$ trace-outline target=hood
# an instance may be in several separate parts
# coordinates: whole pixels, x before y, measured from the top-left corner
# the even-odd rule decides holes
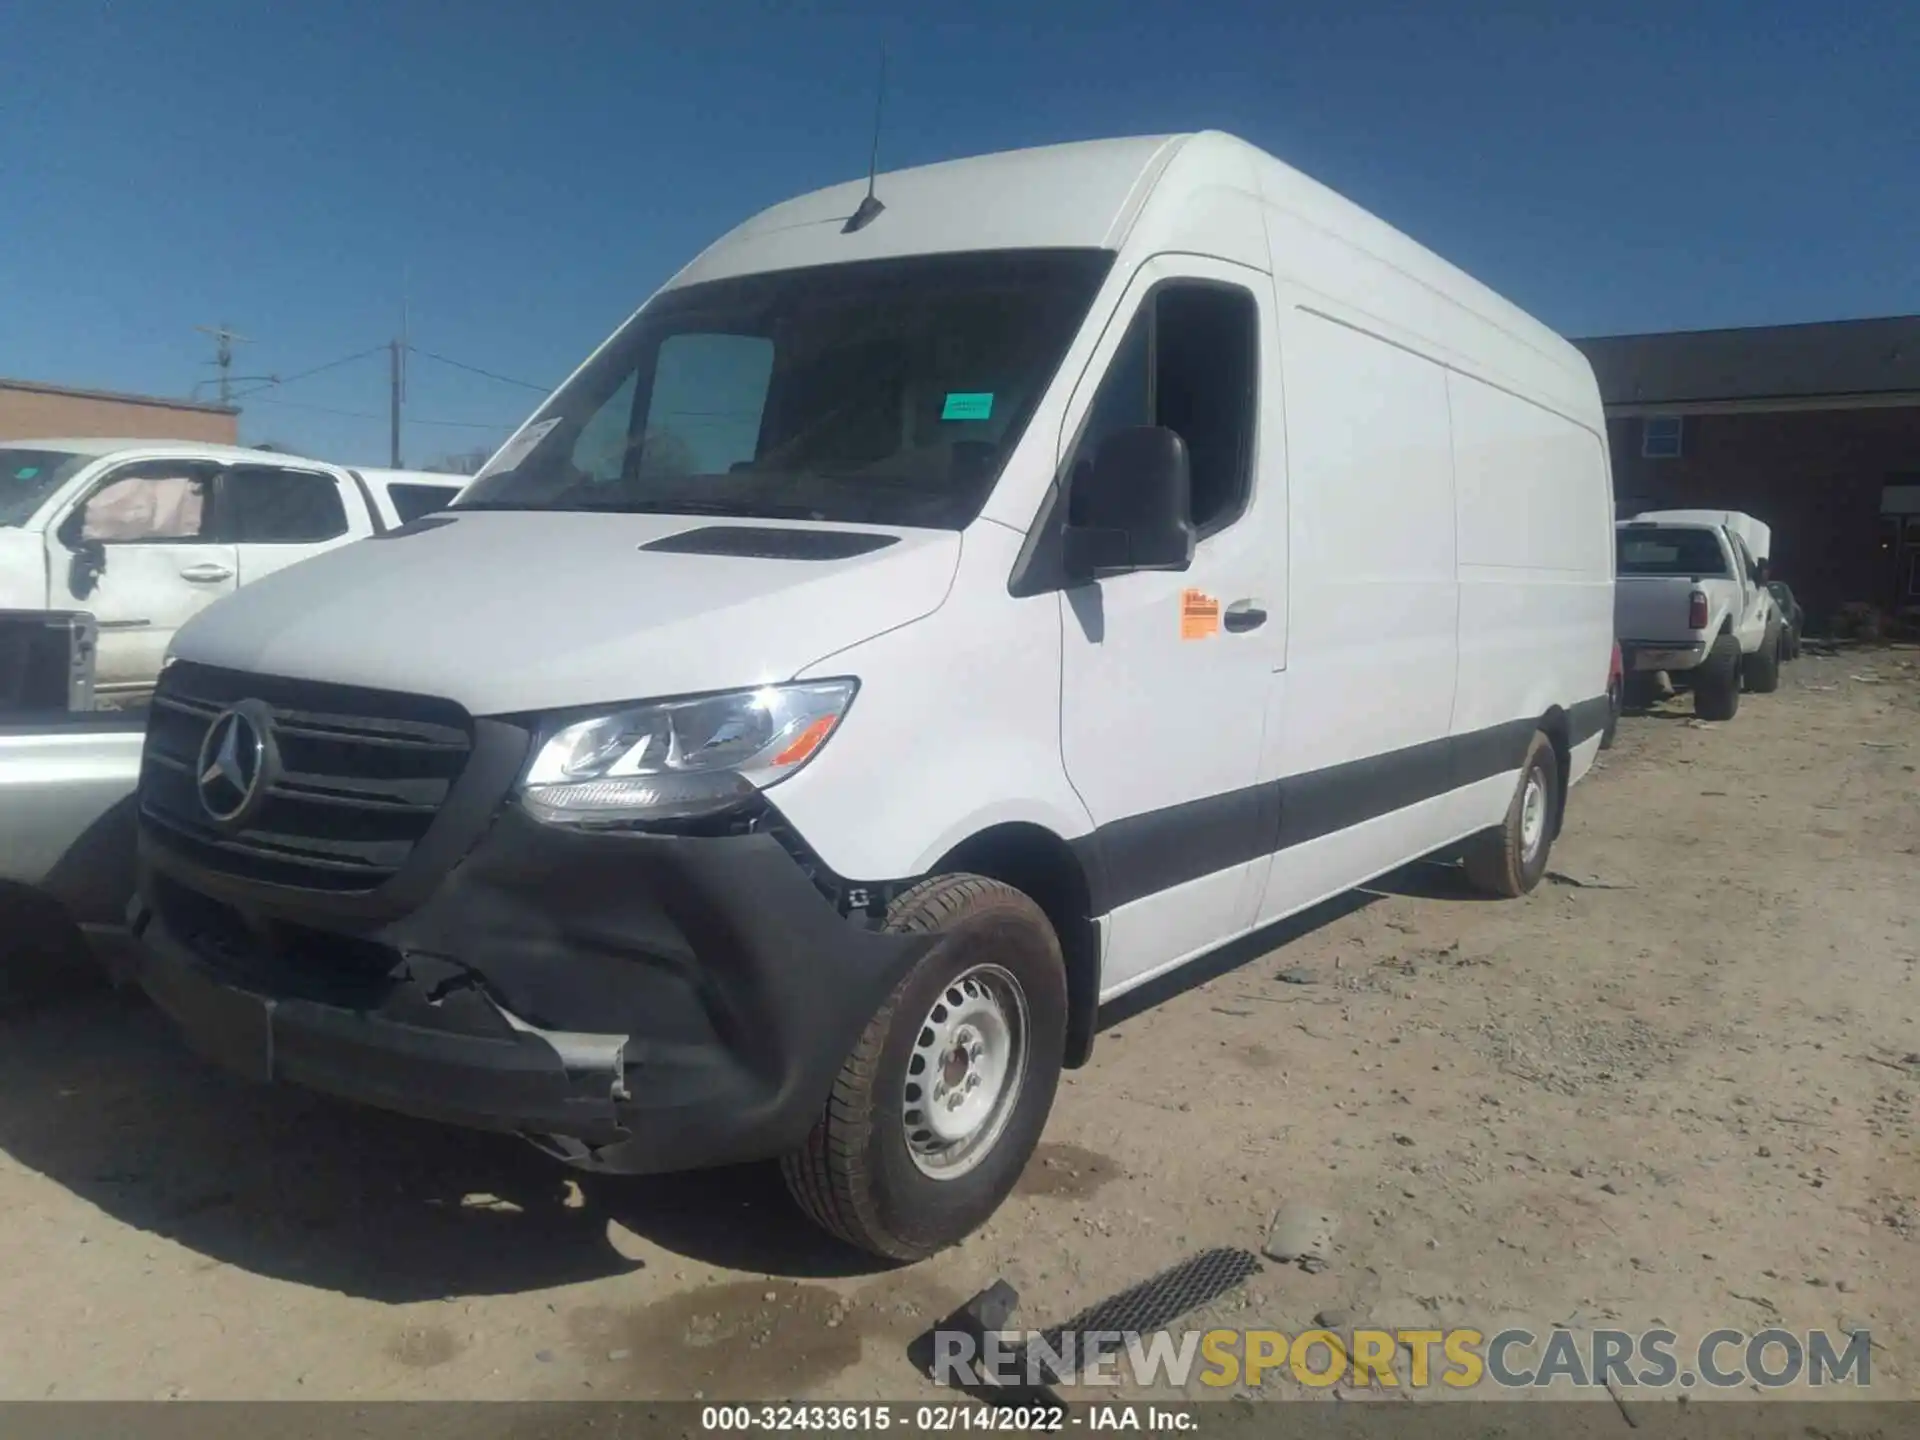
[[[0,610],[44,610],[48,607],[49,597],[45,536],[41,533],[10,526],[0,526]]]
[[[312,679],[449,698],[481,716],[735,688],[785,679],[829,654],[927,615],[944,601],[959,560],[958,533],[681,516],[477,511],[425,517],[402,529],[322,554],[255,582],[208,608],[180,631],[171,652],[180,658],[262,674]]]

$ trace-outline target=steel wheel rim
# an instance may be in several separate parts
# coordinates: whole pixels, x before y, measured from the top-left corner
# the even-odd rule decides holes
[[[909,1057],[903,1089],[903,1130],[909,1155],[922,1174],[939,1181],[955,1179],[974,1169],[992,1150],[1006,1128],[1022,1090],[1028,1061],[1030,1028],[1027,1000],[1016,978],[1000,965],[984,964],[969,969],[950,981],[922,1020]]]
[[[1521,835],[1523,854],[1530,861],[1538,852],[1545,830],[1548,801],[1546,786],[1540,771],[1536,768],[1529,771],[1522,802]]]

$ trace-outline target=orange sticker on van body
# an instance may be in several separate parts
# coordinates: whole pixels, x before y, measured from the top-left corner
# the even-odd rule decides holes
[[[1196,589],[1186,589],[1183,594],[1181,604],[1181,639],[1187,641],[1209,638],[1220,629],[1220,601],[1216,598]]]

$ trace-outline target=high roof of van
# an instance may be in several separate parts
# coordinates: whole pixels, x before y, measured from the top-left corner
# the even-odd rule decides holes
[[[833,263],[945,252],[1037,248],[1122,248],[1145,213],[1211,215],[1210,198],[1232,190],[1251,196],[1296,222],[1300,236],[1329,236],[1357,249],[1394,273],[1429,319],[1415,328],[1444,344],[1454,337],[1447,315],[1465,313],[1531,357],[1524,368],[1542,365],[1558,373],[1549,390],[1581,400],[1594,391],[1591,367],[1580,352],[1543,324],[1377,217],[1244,140],[1219,131],[1099,140],[1017,150],[882,173],[873,188],[885,209],[862,229],[844,229],[868,189],[866,179],[846,182],[791,199],[764,210],[715,241],[668,282],[675,287],[736,275]],[[1267,237],[1256,236],[1264,260]]]

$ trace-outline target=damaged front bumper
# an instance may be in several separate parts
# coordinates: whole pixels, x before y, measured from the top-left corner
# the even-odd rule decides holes
[[[427,1026],[308,999],[260,994],[223,979],[159,925],[149,922],[143,932],[142,986],[207,1058],[257,1081],[282,1080],[377,1107],[474,1128],[551,1130],[577,1136],[587,1145],[616,1143],[625,1135],[617,1107],[629,1097],[624,1056],[629,1037],[546,1030],[532,1025],[477,991],[445,1025]]]
[[[543,826],[506,808],[467,854],[400,914],[356,913],[336,897],[238,881],[143,836],[141,893],[133,908],[141,985],[206,1057],[258,1080],[283,1080],[354,1101],[446,1123],[520,1133],[573,1165],[632,1174],[763,1159],[797,1147],[821,1112],[838,1070],[869,1020],[930,940],[885,933],[840,913],[779,841],[765,833],[711,837],[566,832]]]

